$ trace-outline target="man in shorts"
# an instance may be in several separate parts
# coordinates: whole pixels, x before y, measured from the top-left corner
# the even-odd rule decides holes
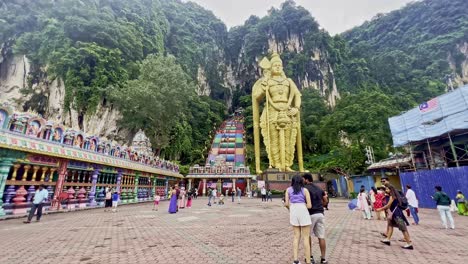
[[[324,191],[319,187],[313,183],[312,175],[309,172],[303,175],[305,185],[304,187],[309,191],[312,204],[312,208],[308,209],[311,219],[311,235],[310,240],[311,248],[311,255],[310,260],[312,264],[316,263],[312,255],[312,234],[318,238],[321,254],[321,258],[319,263],[328,263],[326,259],[326,251],[325,230],[324,209],[323,204],[328,204],[328,199]]]

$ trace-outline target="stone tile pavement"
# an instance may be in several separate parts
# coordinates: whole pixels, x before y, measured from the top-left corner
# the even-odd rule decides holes
[[[172,215],[167,213],[168,202],[163,202],[160,206],[160,211],[152,211],[151,203],[121,206],[117,213],[104,212],[103,209],[98,209],[67,213],[44,215],[40,223],[22,224],[23,219],[13,219],[0,222],[0,263],[14,264],[19,263],[192,263],[225,263],[229,264],[242,263],[292,263],[292,230],[289,225],[288,212],[277,199],[269,203],[262,203],[258,200],[244,199],[241,204],[232,203],[228,200],[224,206],[215,205],[208,207],[204,198],[195,199],[192,209],[181,209],[178,214]],[[422,263],[466,263],[468,248],[468,217],[455,216],[457,230],[440,229],[441,225],[436,210],[420,210],[421,225],[410,227],[410,233],[415,247],[415,251],[406,251],[400,248],[403,243],[396,241],[403,236],[397,229],[390,247],[381,244],[378,233],[385,230],[385,221],[362,220],[360,212],[348,211],[346,200],[333,200],[326,214],[328,257],[330,263],[407,263],[411,264]],[[318,245],[314,244],[315,258],[319,257]]]

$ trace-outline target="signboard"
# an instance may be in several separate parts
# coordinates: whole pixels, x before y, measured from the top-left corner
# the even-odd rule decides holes
[[[257,185],[258,189],[260,189],[264,187],[265,187],[265,181],[259,181],[261,180],[257,181]]]
[[[217,188],[217,186],[216,182],[208,182],[207,184],[207,188]]]
[[[232,188],[232,182],[224,182],[222,186],[224,188]]]

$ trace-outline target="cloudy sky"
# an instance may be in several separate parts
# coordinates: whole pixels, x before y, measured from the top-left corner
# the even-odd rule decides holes
[[[296,3],[308,9],[320,24],[324,28],[332,34],[340,33],[355,26],[362,24],[365,21],[370,19],[375,15],[379,13],[385,13],[401,7],[415,0],[295,0]],[[273,6],[278,7],[285,0],[190,0],[199,4],[210,10],[230,27],[243,24],[248,17],[253,14],[261,17],[266,15],[268,9]]]

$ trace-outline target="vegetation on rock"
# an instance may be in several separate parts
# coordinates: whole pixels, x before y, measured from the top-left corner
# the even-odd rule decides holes
[[[343,98],[332,109],[323,98],[328,95],[312,89],[303,89],[302,127],[305,165],[310,171],[350,173],[362,173],[365,169],[364,147],[373,146],[377,160],[386,157],[392,145],[387,118],[442,93],[446,86],[444,77],[453,71],[449,64],[455,65],[455,72],[460,74],[461,64],[466,58],[458,47],[468,41],[468,2],[464,0],[429,0],[414,2],[402,9],[378,16],[362,25],[340,35],[332,36],[322,29],[308,11],[288,0],[278,9],[272,7],[266,17],[251,16],[243,25],[227,30],[225,25],[210,12],[193,3],[176,0],[40,0],[32,1],[14,0],[0,2],[0,38],[3,59],[15,54],[26,55],[33,65],[29,78],[30,87],[47,79],[58,78],[64,82],[66,90],[65,108],[77,110],[79,115],[92,115],[99,105],[116,105],[123,116],[120,125],[134,131],[142,128],[151,140],[158,154],[166,158],[180,160],[182,164],[203,163],[209,147],[213,130],[221,123],[228,109],[223,102],[232,99],[232,109],[241,106],[245,108],[246,118],[248,163],[253,157],[251,142],[252,127],[250,94],[253,83],[259,74],[257,63],[261,57],[267,55],[272,44],[281,46],[285,72],[302,88],[304,80],[331,87],[335,79]],[[196,95],[197,79],[202,72],[211,91],[210,97]]]

